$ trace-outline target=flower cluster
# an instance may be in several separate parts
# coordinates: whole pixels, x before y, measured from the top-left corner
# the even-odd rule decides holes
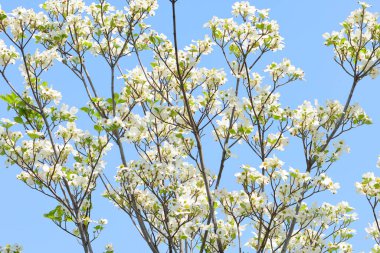
[[[339,126],[341,127],[340,133],[362,125],[367,125],[373,122],[358,104],[347,106],[345,113],[343,106],[337,101],[327,101],[325,106],[320,106],[317,100],[314,107],[309,101],[306,101],[291,113],[292,125],[289,130],[291,134],[307,141],[311,147],[309,155],[315,158],[318,164],[326,162],[334,162],[339,158],[343,151],[349,152],[349,148],[345,146],[343,141],[340,141],[334,144],[333,151],[329,152],[328,146],[330,139],[325,137],[333,134],[337,134],[333,131]]]
[[[4,246],[4,247],[0,245],[0,252],[3,253],[21,253],[23,251],[21,246],[17,244],[12,245],[8,244]]]
[[[378,65],[380,62],[380,46],[379,42],[380,36],[380,28],[378,20],[378,14],[372,13],[368,11],[369,5],[361,2],[360,5],[362,7],[352,12],[346,20],[341,23],[342,29],[338,32],[326,33],[322,36],[325,38],[325,45],[334,47],[336,62],[341,65],[346,72],[353,76],[357,76],[359,79],[369,75],[374,79],[379,75]]]
[[[378,221],[379,217],[379,211],[377,207],[377,204],[379,200],[380,194],[380,177],[376,177],[373,172],[368,172],[362,175],[362,181],[355,184],[358,193],[365,196],[372,210],[373,216],[375,221],[371,224],[365,229],[369,237],[370,237],[377,243],[373,247],[372,252],[379,252],[380,248],[380,229]],[[380,155],[377,163],[377,167],[380,168],[379,159],[380,161]]]
[[[27,9],[20,7],[18,7],[8,14],[3,13],[0,20],[0,31],[3,32],[10,31],[14,41],[20,44],[17,45],[21,45],[26,42],[22,41],[29,36],[29,33],[34,33],[40,27],[44,25],[48,20],[46,15],[41,12],[37,13],[31,9]]]
[[[285,75],[287,76],[289,80],[294,80],[301,79],[301,81],[304,77],[304,72],[299,68],[294,67],[288,59],[284,59],[281,63],[273,63],[267,66],[266,70],[264,71],[269,72],[272,78],[275,83],[280,79],[285,77]]]
[[[175,244],[179,245],[181,240],[193,238],[197,236],[198,231],[203,225],[202,221],[208,210],[207,198],[203,186],[203,182],[199,174],[194,166],[181,160],[178,156],[174,156],[171,162],[160,162],[150,163],[138,161],[132,161],[128,163],[127,167],[121,166],[118,171],[116,179],[120,184],[120,188],[113,193],[106,192],[105,195],[117,205],[132,212],[133,208],[128,200],[133,197],[137,206],[141,207],[141,215],[155,227],[154,231],[158,235],[160,241],[164,241],[164,238],[173,238]],[[168,155],[162,154],[162,156],[169,157]]]
[[[91,245],[108,223],[107,219],[94,219],[91,213],[94,206],[93,194],[101,182],[105,188],[104,196],[128,215],[152,251],[185,252],[224,252],[235,246],[242,252],[244,246],[259,252],[353,252],[352,246],[347,242],[356,232],[349,227],[357,219],[349,203],[309,203],[320,192],[336,194],[340,185],[327,174],[330,167],[349,149],[343,140],[336,139],[344,133],[359,126],[371,124],[371,120],[359,105],[351,103],[351,97],[359,81],[366,76],[377,77],[380,60],[380,27],[377,15],[366,11],[370,7],[364,3],[343,22],[341,31],[325,34],[326,44],[334,47],[336,61],[353,79],[351,93],[345,104],[329,100],[323,105],[306,101],[294,109],[284,107],[279,90],[285,85],[304,79],[304,72],[286,59],[268,64],[260,75],[255,68],[264,54],[281,50],[284,46],[277,21],[269,19],[269,9],[258,9],[245,0],[232,5],[232,18],[212,18],[206,25],[211,33],[179,49],[177,34],[172,39],[151,29],[145,22],[158,8],[157,0],[127,0],[127,6],[120,10],[105,0],[87,4],[82,0],[47,0],[41,7],[45,13],[19,8],[9,13],[0,10],[0,31],[11,44],[7,45],[0,38],[0,73],[12,92],[0,97],[16,115],[11,119],[0,119],[0,155],[6,157],[8,165],[17,165],[21,171],[16,177],[28,186],[56,200],[55,207],[44,215],[62,229],[79,240],[85,252],[94,252]],[[85,125],[77,115],[78,109],[61,103],[62,93],[44,80],[45,71],[51,71],[55,60],[68,68],[83,86],[89,102],[80,110],[91,119]],[[357,187],[375,209],[380,191],[380,179],[368,172]],[[235,172],[236,188],[224,186],[223,172],[235,169],[228,163],[238,149],[246,149],[245,164]],[[292,137],[301,145],[304,163],[294,168],[285,165],[282,156]],[[203,67],[203,55],[213,54],[220,49],[228,70]],[[114,150],[121,160],[113,181],[109,180],[105,156],[114,144]],[[22,61],[19,69],[24,78],[25,86],[20,88],[7,78],[8,70],[20,57]],[[109,70],[110,79],[100,81],[91,76],[93,64],[88,63],[89,59],[100,62]],[[379,228],[376,221],[366,230],[376,242],[375,251],[380,249]],[[0,252],[21,252],[17,246],[5,246]],[[136,60],[137,65],[125,70],[126,58]],[[104,253],[114,253],[113,244],[106,244]],[[150,67],[142,63],[151,56]],[[103,87],[109,82],[110,94]],[[31,41],[37,42],[38,46],[30,47]],[[231,80],[227,80],[227,71],[231,72]],[[218,162],[212,161],[219,151]],[[216,143],[207,142],[213,136]],[[174,10],[177,0],[171,1]]]
[[[269,13],[267,9],[261,10],[257,9],[249,4],[248,2],[238,2],[233,5],[232,15],[239,16],[243,19],[243,23],[239,25],[232,19],[222,19],[215,17],[205,25],[211,29],[213,38],[220,42],[222,44],[231,42],[229,48],[232,53],[239,55],[245,52],[253,52],[259,49],[273,50],[274,51],[279,50],[283,48],[283,39],[279,34],[279,27],[276,21],[269,20]],[[241,52],[240,49],[244,49]]]
[[[2,40],[0,40],[0,65],[4,67],[5,67],[9,64],[14,64],[16,60],[17,58],[18,60],[19,55],[13,46],[8,47],[6,46],[4,41]]]
[[[62,15],[70,15],[79,13],[84,11],[85,5],[85,3],[81,0],[74,0],[70,1],[62,0],[48,0],[39,6],[50,14],[54,14],[55,16]]]

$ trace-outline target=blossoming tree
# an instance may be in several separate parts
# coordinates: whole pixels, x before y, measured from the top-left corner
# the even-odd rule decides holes
[[[232,18],[212,18],[206,25],[210,34],[180,50],[178,44],[176,0],[167,0],[172,10],[172,34],[168,36],[156,32],[145,20],[154,14],[159,4],[154,0],[128,0],[125,9],[118,10],[105,0],[89,3],[79,0],[49,0],[41,5],[42,13],[20,7],[8,13],[0,9],[0,72],[3,85],[7,85],[10,93],[0,95],[14,116],[0,121],[0,154],[6,158],[8,164],[22,171],[16,177],[31,188],[55,200],[56,207],[44,215],[65,232],[78,240],[85,253],[101,252],[91,244],[101,233],[107,223],[107,219],[92,216],[92,210],[97,204],[92,198],[95,188],[104,188],[103,196],[126,214],[147,245],[147,251],[176,253],[201,252],[353,252],[349,240],[355,233],[351,226],[357,217],[348,202],[315,204],[313,200],[320,192],[336,193],[340,186],[327,175],[333,165],[348,148],[341,137],[354,128],[372,123],[359,105],[350,102],[360,80],[369,77],[376,79],[380,62],[380,26],[377,15],[370,12],[367,4],[362,2],[341,25],[342,31],[324,34],[325,44],[333,48],[335,61],[351,79],[345,102],[331,101],[321,104],[306,101],[294,109],[281,105],[279,92],[283,86],[304,79],[304,73],[287,59],[269,64],[264,70],[258,68],[261,58],[282,49],[284,45],[277,22],[270,19],[268,10],[256,8],[247,2],[238,2],[232,5]],[[76,76],[88,103],[79,110],[88,117],[82,128],[77,109],[61,103],[62,94],[43,79],[46,72],[54,71],[53,64],[61,64]],[[366,196],[376,221],[366,230],[376,243],[372,252],[380,252],[380,230],[377,206],[379,202],[380,179],[368,172],[357,186],[358,191]],[[222,179],[229,161],[238,147],[245,147],[251,162],[240,166],[233,190],[223,185]],[[303,168],[286,167],[276,154],[285,150],[290,139],[302,146]],[[98,83],[90,73],[93,56],[100,58],[107,66],[108,83]],[[202,57],[210,53],[221,54],[225,61],[225,69],[201,67]],[[211,166],[206,158],[210,140],[215,140],[213,151],[220,157]],[[107,151],[118,155],[120,167],[112,168],[106,165]],[[9,71],[16,63],[24,83],[16,83]],[[0,246],[0,252],[22,252],[19,245]],[[110,244],[105,246],[105,253],[114,252]],[[125,64],[135,63],[135,68],[126,70]],[[262,82],[264,75],[270,78],[267,83]]]

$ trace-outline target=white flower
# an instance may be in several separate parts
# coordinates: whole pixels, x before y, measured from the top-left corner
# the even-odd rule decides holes
[[[110,243],[105,246],[106,251],[111,251],[112,253],[114,249],[112,244]]]
[[[100,219],[99,222],[99,224],[103,225],[107,225],[108,224],[108,220],[106,219]]]
[[[17,58],[18,60],[19,56],[19,55],[16,50],[13,46],[10,46],[9,48],[6,46],[4,41],[0,39],[0,66],[6,66],[9,64],[14,64]]]
[[[368,8],[372,6],[367,3],[362,1],[357,2],[360,4],[358,5],[360,5],[364,8]]]

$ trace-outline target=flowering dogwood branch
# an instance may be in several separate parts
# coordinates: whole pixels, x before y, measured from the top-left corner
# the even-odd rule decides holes
[[[271,63],[261,70],[259,62],[285,46],[277,22],[269,18],[269,10],[256,8],[246,1],[232,4],[232,18],[213,18],[205,24],[211,33],[181,49],[179,43],[181,32],[177,28],[176,0],[171,0],[173,36],[169,38],[153,30],[146,22],[158,8],[157,0],[128,0],[124,10],[118,10],[107,1],[101,0],[87,5],[83,0],[48,0],[40,6],[44,11],[39,13],[19,7],[10,13],[0,12],[0,72],[11,93],[0,96],[15,117],[0,120],[0,154],[7,158],[8,165],[17,165],[22,171],[17,177],[28,186],[55,200],[58,206],[44,215],[61,229],[78,239],[85,253],[94,252],[92,241],[96,239],[107,223],[106,219],[95,220],[91,213],[95,205],[92,195],[97,186],[104,185],[104,196],[127,215],[152,252],[186,253],[191,252],[226,252],[234,246],[241,253],[247,247],[259,252],[353,252],[348,240],[355,234],[350,225],[358,218],[349,203],[310,203],[316,194],[328,191],[335,194],[340,186],[327,175],[333,164],[349,149],[340,138],[349,130],[373,123],[360,106],[351,102],[357,85],[366,77],[377,78],[380,53],[380,28],[377,15],[368,11],[369,6],[364,3],[343,22],[341,31],[324,35],[327,46],[333,46],[337,63],[352,79],[349,95],[343,105],[338,101],[328,101],[324,104],[305,102],[294,109],[281,105],[280,90],[285,86],[304,79],[304,72],[286,59]],[[44,79],[45,72],[52,70],[57,62],[65,66],[83,87],[88,103],[80,110],[61,103],[62,94]],[[375,222],[368,230],[377,243],[380,229],[376,228],[376,178],[367,173],[357,188],[365,195],[373,211]],[[298,141],[303,150],[304,168],[285,167],[278,154],[284,152],[290,140]],[[239,145],[247,150],[247,164],[242,164],[235,175],[234,191],[225,187],[224,174]],[[223,69],[201,67],[203,56],[214,53],[214,48],[223,56],[229,74]],[[113,152],[120,160],[114,181],[109,178],[112,168],[106,170],[106,152]],[[90,60],[103,62],[106,81],[94,78]],[[17,62],[23,79],[23,86],[16,83],[9,70]],[[87,114],[89,122],[82,128],[78,113]],[[17,246],[5,246],[3,252],[21,252]],[[213,164],[208,159],[211,153],[219,155]],[[104,253],[114,252],[112,244],[107,244]],[[137,63],[133,69],[124,70],[132,62]],[[242,234],[247,230],[253,235],[248,238]],[[213,138],[216,144],[209,144]]]

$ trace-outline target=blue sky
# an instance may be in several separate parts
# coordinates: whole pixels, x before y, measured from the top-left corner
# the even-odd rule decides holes
[[[282,89],[282,104],[294,107],[306,100],[318,99],[321,103],[328,99],[338,99],[344,102],[350,87],[350,79],[334,62],[332,49],[323,45],[322,33],[340,29],[339,24],[348,16],[350,12],[358,7],[357,2],[353,0],[322,0],[316,1],[294,0],[259,0],[250,2],[259,8],[271,8],[271,17],[279,22],[281,34],[285,38],[286,48],[280,52],[265,56],[264,64],[286,57],[306,72],[306,81],[296,83]],[[19,243],[23,245],[26,253],[56,253],[81,252],[81,248],[75,240],[60,230],[42,215],[54,207],[55,203],[39,193],[29,189],[14,177],[20,172],[17,167],[5,168],[2,157],[0,160],[0,245],[7,243]],[[355,192],[354,183],[360,180],[363,173],[371,170],[380,175],[375,166],[377,156],[380,152],[380,102],[378,98],[380,91],[379,80],[365,79],[360,83],[352,101],[360,103],[373,120],[373,125],[359,128],[350,132],[343,137],[351,148],[351,154],[343,156],[329,174],[342,185],[337,195],[323,195],[323,199],[316,199],[320,202],[327,201],[335,202],[345,200],[355,207],[360,219],[355,225],[357,236],[352,240],[355,252],[368,251],[373,242],[365,237],[364,227],[372,220],[366,200]],[[149,252],[144,243],[137,234],[125,215],[112,206],[109,202],[99,196],[102,190],[96,192],[96,206],[94,217],[109,219],[109,223],[100,238],[94,242],[95,252],[101,252],[105,243],[113,242],[116,252]],[[202,27],[213,16],[230,17],[230,7],[234,1],[226,0],[178,0],[178,28],[180,47],[184,47],[194,39],[201,39],[208,31]],[[65,103],[81,107],[84,101],[78,96],[80,85],[64,68],[57,66],[53,75],[49,74],[48,78],[54,82],[54,87],[62,90]],[[156,16],[148,21],[158,31],[171,37],[171,22],[170,5],[168,0],[159,0],[159,8]],[[289,166],[302,168],[303,161],[297,140],[292,140],[286,152],[278,154]],[[36,7],[44,1],[11,0],[0,0],[3,9],[9,11],[17,6]],[[216,56],[219,50],[215,50],[213,55],[204,58],[203,66],[218,68],[226,67]],[[238,168],[237,161],[231,161],[226,170],[226,177],[232,176]],[[104,76],[100,65],[92,65],[92,71],[101,81]],[[371,11],[380,13],[380,2],[368,1],[372,6]],[[0,117],[10,116],[5,110],[4,104],[0,104]],[[110,176],[118,162],[110,162],[107,168]],[[4,83],[0,80],[0,93],[8,92]],[[210,164],[215,157],[211,154],[206,154]],[[110,155],[111,161],[118,160]],[[133,67],[137,63],[133,62],[129,65]]]

